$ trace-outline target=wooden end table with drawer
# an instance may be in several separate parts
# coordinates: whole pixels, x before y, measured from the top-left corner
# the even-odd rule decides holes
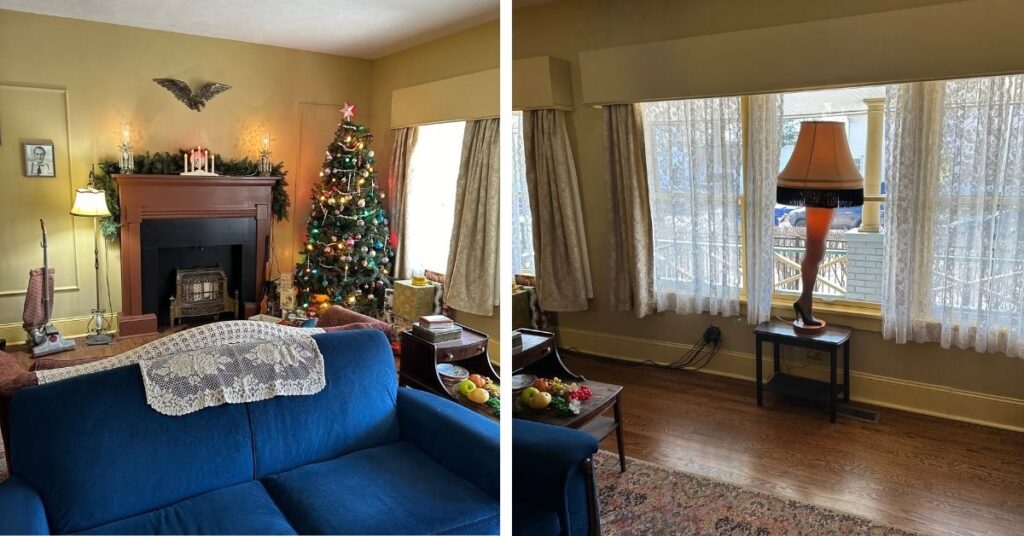
[[[497,383],[499,378],[490,361],[488,351],[488,336],[481,332],[463,326],[460,340],[433,343],[413,335],[411,329],[400,333],[401,354],[399,370],[399,384],[422,389],[450,398],[475,411],[492,419],[496,418],[489,406],[464,402],[447,389],[436,370],[436,365],[444,363],[453,363],[464,368],[471,374],[477,374],[490,378]]]
[[[512,360],[514,374],[527,373],[546,378],[558,377],[567,381],[584,382],[591,388],[592,397],[581,404],[580,414],[561,418],[550,411],[542,412],[526,409],[515,413],[515,417],[560,426],[576,428],[588,433],[600,441],[615,431],[621,472],[626,471],[626,457],[624,451],[621,410],[621,386],[607,383],[589,380],[569,370],[560,358],[553,333],[529,329],[519,329],[522,339],[522,346],[514,348]],[[603,415],[610,409],[613,416]]]

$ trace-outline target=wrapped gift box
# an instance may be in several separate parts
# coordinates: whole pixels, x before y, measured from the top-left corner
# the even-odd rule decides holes
[[[440,308],[440,298],[441,286],[433,283],[422,286],[413,286],[410,280],[400,280],[393,283],[393,312],[395,316],[410,322],[426,315],[437,314]]]

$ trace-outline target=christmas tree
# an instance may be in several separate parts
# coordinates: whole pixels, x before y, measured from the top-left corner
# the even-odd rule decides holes
[[[308,220],[302,261],[296,265],[295,283],[298,288],[298,304],[312,317],[332,303],[372,316],[378,316],[383,309],[385,289],[391,288],[390,266],[394,256],[389,239],[388,218],[382,205],[385,195],[377,186],[377,175],[374,170],[374,152],[371,147],[373,136],[365,126],[352,122],[356,107],[347,101],[342,109],[343,119],[336,132],[334,140],[327,148],[321,175],[322,180],[311,192],[312,210]]]

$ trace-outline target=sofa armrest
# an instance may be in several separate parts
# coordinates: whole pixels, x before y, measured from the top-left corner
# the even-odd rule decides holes
[[[420,449],[442,465],[476,486],[494,498],[500,501],[500,435],[498,423],[452,401],[424,391],[404,387],[398,389],[398,412],[401,437],[411,441]]]
[[[513,503],[527,504],[540,509],[558,512],[564,534],[578,535],[596,532],[597,507],[592,477],[590,460],[599,448],[597,440],[587,433],[578,430],[514,418],[512,422],[513,464]]]
[[[48,522],[41,498],[31,486],[23,479],[15,475],[13,475],[6,480],[0,483],[0,534],[49,534]]]

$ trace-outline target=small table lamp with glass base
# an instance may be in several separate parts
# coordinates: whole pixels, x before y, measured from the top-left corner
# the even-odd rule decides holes
[[[96,275],[96,308],[91,311],[91,318],[89,326],[90,334],[86,336],[85,341],[86,345],[106,345],[113,343],[113,337],[106,332],[109,327],[109,323],[105,318],[105,310],[101,309],[100,296],[100,280],[99,247],[100,240],[98,224],[99,218],[111,215],[106,204],[105,192],[92,187],[92,173],[90,173],[90,187],[77,189],[74,204],[70,213],[75,216],[89,217],[93,218],[94,236],[94,264]]]
[[[817,331],[825,329],[825,322],[813,317],[813,290],[816,284],[819,266],[824,256],[827,237],[836,207],[863,206],[863,180],[850,152],[844,123],[833,121],[803,121],[801,125],[797,141],[789,161],[778,177],[777,188],[777,204],[806,206],[806,232],[804,258],[801,262],[801,296],[793,305],[797,317],[793,324],[795,328],[807,331]]]

